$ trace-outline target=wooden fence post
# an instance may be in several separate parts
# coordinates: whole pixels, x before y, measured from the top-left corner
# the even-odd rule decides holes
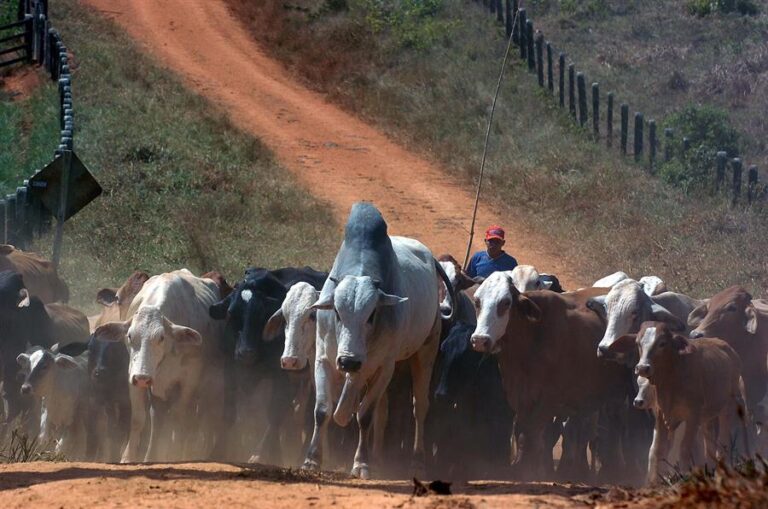
[[[664,161],[667,162],[671,160],[672,154],[673,135],[674,133],[673,129],[669,128],[665,128],[664,132],[665,136],[664,149]]]
[[[749,166],[748,175],[748,190],[747,188],[748,196],[748,203],[751,205],[753,201],[756,197],[755,194],[757,189],[758,177],[758,170],[756,165]]]
[[[628,109],[629,109],[627,104],[622,104],[620,108],[621,116],[621,132],[620,136],[621,150],[622,154],[626,156],[627,155],[628,133]]]
[[[542,87],[544,86],[544,73],[543,50],[543,34],[539,31],[536,36],[535,42],[536,58],[536,66],[538,82],[539,86]]]
[[[534,71],[535,69],[534,39],[534,28],[532,20],[528,19],[526,22],[526,39],[527,47],[526,51],[529,71]]]
[[[495,0],[496,4],[496,14],[497,22],[500,24],[504,24],[504,14],[502,4],[502,0]]]
[[[565,55],[562,51],[559,54],[559,103],[561,108],[564,108],[565,104]]]
[[[613,92],[609,92],[607,95],[606,130],[607,137],[606,139],[607,147],[610,148],[612,147],[613,137],[613,120],[614,98]]]
[[[487,4],[490,10],[491,15],[496,13],[496,0],[485,0],[488,2]]]
[[[648,123],[649,123],[649,133],[648,137],[649,145],[649,170],[652,174],[655,170],[655,163],[657,152],[656,123],[654,119],[650,119]]]
[[[636,162],[639,162],[642,155],[643,147],[643,135],[644,125],[643,114],[639,112],[635,112],[634,133],[634,157]]]
[[[587,103],[585,82],[585,78],[583,72],[578,72],[577,75],[578,100],[579,106],[579,123],[580,127],[584,127],[587,121],[588,112],[587,111]]]
[[[718,151],[716,155],[716,168],[715,187],[715,191],[717,194],[720,190],[724,182],[727,160],[727,153],[724,151]]]
[[[575,87],[575,67],[572,63],[568,65],[569,94],[569,110],[572,117],[576,120]]]
[[[518,23],[519,41],[520,59],[525,60],[527,56],[527,49],[528,45],[526,39],[527,26],[526,23],[526,10],[522,8],[518,10]]]
[[[0,243],[7,244],[6,221],[6,203],[5,199],[0,199]]]
[[[34,62],[34,46],[35,34],[33,25],[34,21],[34,17],[31,15],[25,15],[25,34],[26,56],[28,64]]]
[[[739,157],[732,159],[733,177],[733,195],[732,204],[735,205],[738,201],[740,197],[741,190],[742,172],[742,161]]]
[[[513,31],[513,17],[512,0],[505,0],[505,29],[506,37],[508,38],[512,35]]]
[[[514,22],[516,14],[519,18],[518,10],[519,8],[518,1],[520,0],[512,0],[512,5],[511,16],[512,20],[510,22],[512,25],[512,37],[513,43],[519,45],[520,41],[520,35],[519,24]]]
[[[599,97],[599,84],[596,82],[592,84],[592,102],[593,124],[593,130],[595,138],[595,142],[599,140],[599,106],[600,102]]]
[[[546,42],[547,66],[547,85],[551,95],[554,91],[553,63],[553,53],[552,48],[550,42]]]
[[[7,231],[7,244],[17,245],[18,241],[16,237],[16,198],[15,194],[8,194],[6,197],[6,215],[7,221],[6,225]]]

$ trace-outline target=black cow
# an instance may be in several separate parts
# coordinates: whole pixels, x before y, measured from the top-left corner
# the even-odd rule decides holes
[[[105,461],[119,461],[123,447],[127,440],[130,426],[131,410],[129,395],[129,351],[123,342],[100,341],[92,336],[87,344],[90,403],[88,407],[91,412],[87,420],[88,446],[86,454],[89,459],[99,459]]]
[[[52,321],[47,312],[43,303],[36,297],[30,297],[24,285],[22,276],[15,272],[7,270],[0,272],[0,331],[0,364],[2,368],[3,396],[7,404],[7,412],[4,422],[9,423],[32,407],[33,401],[31,397],[21,395],[20,390],[22,381],[19,375],[19,367],[16,360],[18,355],[25,352],[28,344],[50,348],[55,342],[55,332]],[[31,427],[35,423],[29,422]],[[30,428],[31,433],[36,431]]]
[[[509,468],[511,455],[510,439],[513,426],[513,415],[506,399],[496,358],[474,351],[471,347],[470,338],[476,326],[457,321],[452,327],[441,347],[433,378],[433,396],[427,420],[427,438],[433,445],[434,454],[430,459],[430,477],[447,477],[457,479],[486,478],[497,475]]]
[[[554,275],[548,274],[540,274],[539,280],[542,282],[546,282],[551,283],[548,289],[557,293],[563,293],[566,291],[562,287],[560,282],[558,278]]]
[[[266,410],[267,426],[255,453],[250,460],[280,464],[282,457],[280,434],[285,426],[298,390],[303,382],[309,382],[309,369],[299,377],[282,369],[280,360],[284,347],[284,338],[282,334],[269,341],[264,341],[263,332],[267,321],[280,307],[290,286],[299,282],[306,282],[320,290],[328,275],[308,267],[300,268],[284,268],[271,271],[266,269],[252,267],[245,271],[244,279],[237,284],[231,294],[219,302],[211,306],[209,312],[213,319],[228,319],[227,342],[223,347],[228,355],[239,363],[238,384],[240,390],[248,392],[255,390],[255,386],[268,379],[273,383]]]

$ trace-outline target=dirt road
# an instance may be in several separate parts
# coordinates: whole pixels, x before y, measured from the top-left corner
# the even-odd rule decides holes
[[[222,0],[82,0],[88,5],[117,22],[165,66],[183,77],[188,86],[225,111],[240,128],[262,139],[276,153],[280,163],[290,170],[309,191],[331,205],[339,224],[343,224],[352,203],[359,200],[372,200],[382,211],[393,234],[412,236],[423,241],[436,253],[449,252],[463,261],[475,191],[460,185],[433,165],[395,144],[380,132],[329,103],[320,95],[300,86],[281,65],[268,57],[232,15]],[[479,210],[474,249],[482,249],[482,234],[487,225],[494,223],[505,225],[509,232],[507,250],[515,255],[521,263],[534,264],[541,270],[557,274],[567,289],[584,284],[549,247],[547,239],[533,233],[514,220],[483,204]]]
[[[546,483],[534,484],[518,484],[498,482],[479,482],[453,487],[453,496],[412,497],[412,483],[403,481],[362,481],[349,479],[342,475],[325,474],[317,475],[281,469],[213,463],[166,464],[122,466],[85,463],[21,463],[0,466],[0,498],[5,508],[28,507],[104,508],[183,507],[215,508],[220,507],[255,507],[272,509],[389,507],[398,508],[458,508],[574,507],[586,505],[598,491],[583,486]]]

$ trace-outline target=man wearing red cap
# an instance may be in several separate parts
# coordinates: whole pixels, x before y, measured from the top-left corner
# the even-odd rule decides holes
[[[517,262],[515,258],[508,254],[502,249],[505,243],[505,234],[504,229],[497,225],[493,225],[488,228],[485,233],[485,237],[486,251],[480,251],[474,254],[471,259],[466,271],[469,276],[473,278],[479,276],[484,278],[497,271],[512,270],[517,266]]]

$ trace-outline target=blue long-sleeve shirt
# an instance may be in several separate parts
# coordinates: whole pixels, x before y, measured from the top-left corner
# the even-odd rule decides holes
[[[479,251],[472,256],[466,272],[471,277],[478,277],[476,276],[486,277],[494,272],[514,269],[518,264],[515,258],[505,252],[492,260],[486,251]]]

